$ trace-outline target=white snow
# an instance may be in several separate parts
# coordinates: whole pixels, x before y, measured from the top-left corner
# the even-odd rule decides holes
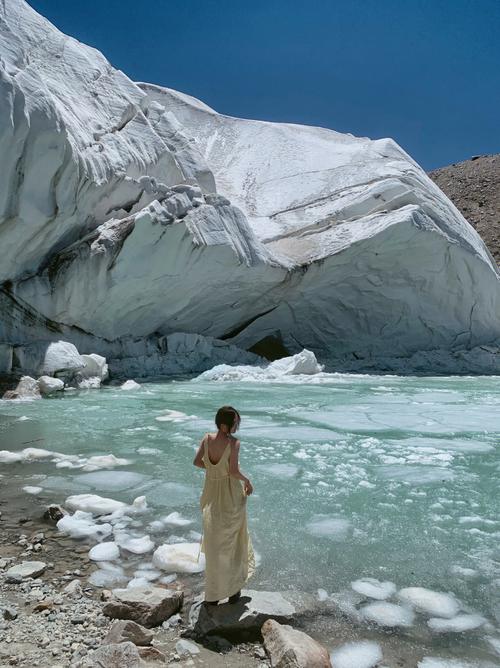
[[[198,557],[200,546],[198,543],[177,543],[173,544],[165,544],[158,547],[153,554],[153,564],[158,568],[164,571],[171,572],[197,573],[203,571],[205,566],[205,561],[204,554],[201,553],[198,562]]]
[[[89,558],[94,561],[113,561],[119,558],[120,554],[118,546],[115,542],[104,542],[94,546],[89,552]]]
[[[382,627],[408,627],[413,624],[415,617],[415,613],[410,609],[391,603],[385,601],[381,602],[371,603],[361,608],[360,611],[363,617],[367,620],[373,622]]]
[[[421,587],[409,587],[400,590],[397,595],[402,601],[413,606],[419,611],[430,615],[447,618],[452,618],[460,611],[460,603],[453,594],[449,593],[435,591]]]
[[[380,600],[384,600],[391,597],[392,595],[396,593],[397,588],[395,584],[389,581],[381,582],[374,578],[363,578],[350,583],[353,590],[367,597]]]
[[[382,650],[379,644],[373,641],[356,641],[344,644],[336,648],[331,652],[330,657],[332,665],[336,668],[374,668],[382,659]]]

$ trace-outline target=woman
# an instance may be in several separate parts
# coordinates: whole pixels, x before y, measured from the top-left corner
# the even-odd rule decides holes
[[[230,406],[223,406],[217,412],[215,419],[218,433],[208,433],[203,437],[193,462],[195,466],[206,469],[205,481],[200,503],[203,520],[203,535],[200,549],[205,555],[205,604],[216,605],[222,599],[229,597],[229,603],[235,603],[240,597],[242,587],[255,571],[255,559],[252,544],[247,527],[246,505],[247,497],[254,491],[251,482],[239,469],[239,450],[240,442],[232,434],[238,430],[240,423],[240,416],[237,410]]]

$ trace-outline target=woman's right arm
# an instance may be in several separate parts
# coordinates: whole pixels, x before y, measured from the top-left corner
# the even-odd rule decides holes
[[[240,471],[239,466],[239,453],[240,441],[236,440],[235,442],[231,444],[230,458],[229,461],[229,473],[231,476],[241,480],[244,482],[245,494],[250,495],[253,491],[253,487],[249,479]]]

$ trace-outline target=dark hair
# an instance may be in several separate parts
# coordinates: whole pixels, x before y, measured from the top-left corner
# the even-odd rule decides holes
[[[217,412],[215,418],[215,423],[220,430],[221,425],[225,425],[231,430],[236,421],[241,419],[239,413],[236,409],[231,406],[222,406]]]

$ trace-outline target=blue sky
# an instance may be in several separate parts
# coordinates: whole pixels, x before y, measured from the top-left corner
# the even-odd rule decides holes
[[[500,0],[183,0],[30,0],[30,4],[64,32],[99,49],[115,65],[136,81],[148,81],[190,93],[222,113],[243,117],[317,125],[372,138],[391,136],[427,170],[481,154],[500,152]]]

